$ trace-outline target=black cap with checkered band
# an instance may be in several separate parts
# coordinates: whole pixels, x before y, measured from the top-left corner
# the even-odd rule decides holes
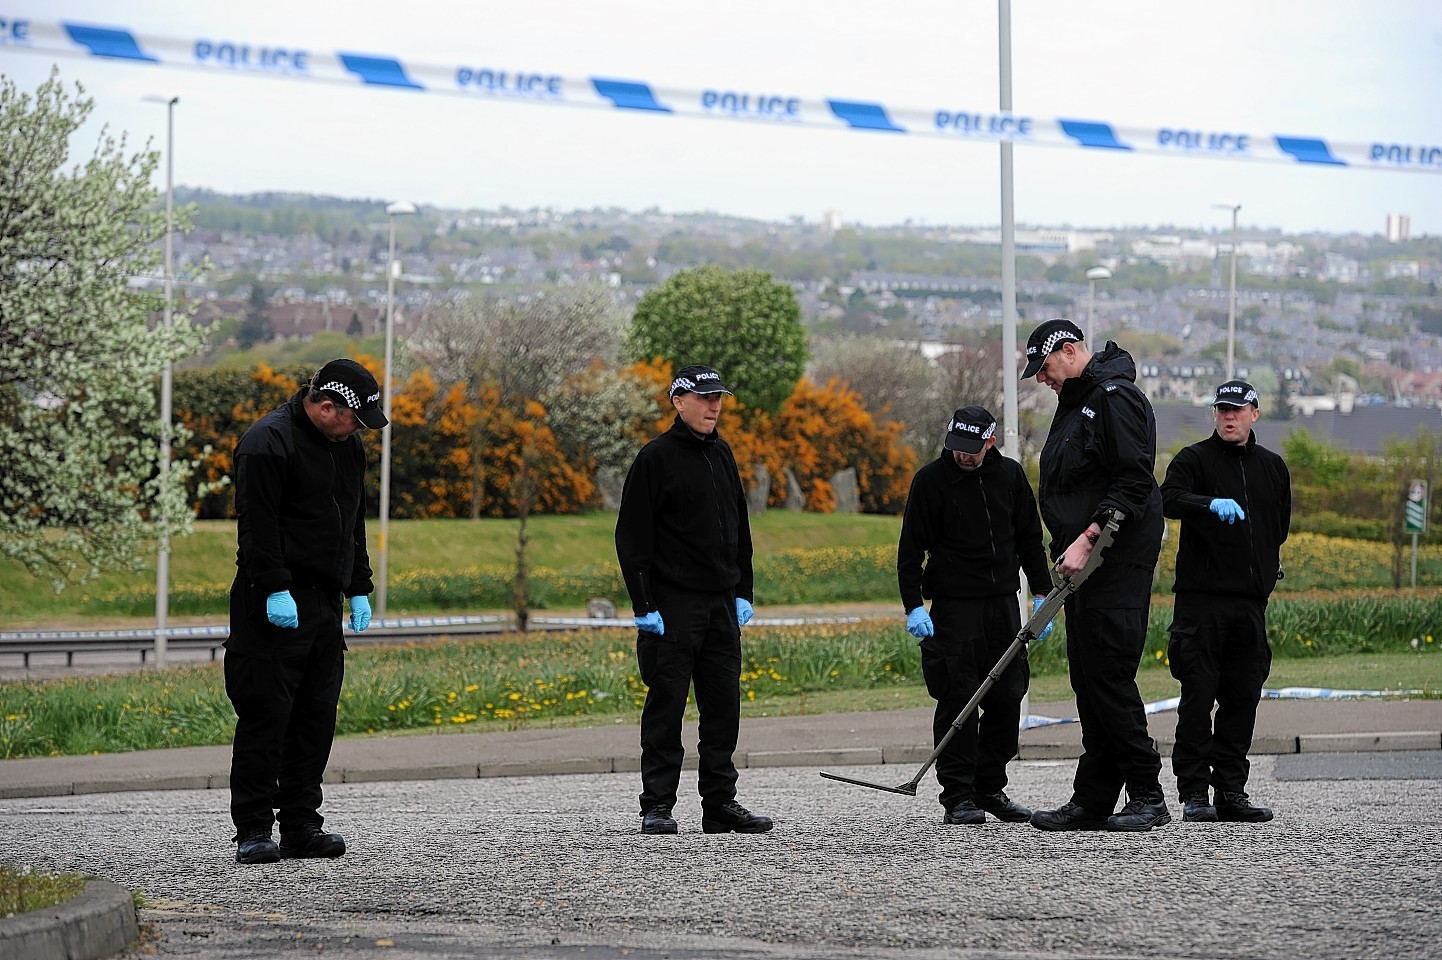
[[[380,405],[381,391],[377,381],[367,369],[356,361],[346,358],[340,358],[326,363],[316,374],[311,383],[312,389],[324,394],[335,403],[352,409],[361,425],[371,429],[381,429],[389,423]]]

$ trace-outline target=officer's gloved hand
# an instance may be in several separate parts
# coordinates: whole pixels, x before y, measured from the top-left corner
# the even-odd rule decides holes
[[[632,617],[637,629],[658,635],[664,635],[664,624],[660,612],[657,610],[649,612],[643,616]]]
[[[1242,508],[1235,500],[1218,498],[1211,501],[1209,509],[1221,519],[1229,524],[1233,524],[1237,520],[1245,520],[1245,514]]]
[[[1045,597],[1038,596],[1033,598],[1032,609],[1033,617],[1040,610],[1045,601]],[[1048,622],[1046,626],[1036,638],[1039,641],[1046,639],[1048,635],[1053,631],[1054,620]]]
[[[266,615],[270,623],[276,626],[286,628],[298,628],[299,624],[298,608],[289,590],[272,593],[268,596],[266,602]]]
[[[924,606],[918,606],[907,613],[907,630],[909,634],[918,639],[928,638],[934,636],[934,626],[929,614]]]
[[[738,626],[744,627],[754,616],[754,610],[750,602],[743,598],[738,597],[735,601],[736,614],[738,622]]]
[[[362,594],[349,598],[351,614],[350,619],[351,628],[356,632],[363,632],[370,624],[372,617],[372,611],[367,597]]]

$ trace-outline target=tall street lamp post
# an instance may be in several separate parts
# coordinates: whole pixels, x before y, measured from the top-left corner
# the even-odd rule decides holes
[[[1089,282],[1089,298],[1088,321],[1086,336],[1088,342],[1093,344],[1092,349],[1096,350],[1094,335],[1094,316],[1096,281],[1109,279],[1113,276],[1111,272],[1106,266],[1096,266],[1087,270],[1086,277]]]
[[[1236,309],[1237,245],[1238,212],[1241,208],[1240,204],[1230,201],[1214,204],[1215,209],[1230,210],[1232,215],[1230,272],[1228,315],[1228,332],[1226,366],[1226,379],[1233,379],[1235,375],[1235,331]]]
[[[376,612],[378,617],[385,617],[387,612],[388,558],[390,502],[391,448],[392,372],[394,332],[394,291],[397,266],[395,258],[396,217],[417,214],[417,207],[410,202],[398,201],[388,205],[386,210],[389,220],[389,242],[387,302],[384,361],[383,410],[388,422],[382,430],[382,449],[379,514],[380,523]]]
[[[172,397],[173,380],[171,362],[167,357],[162,370],[160,406],[160,451],[159,464],[160,516],[156,574],[154,664],[158,670],[168,666],[168,604],[170,541],[170,520],[165,496],[171,459],[173,406]],[[146,96],[143,101],[165,104],[167,108],[166,185],[166,226],[164,260],[164,326],[168,334],[173,325],[173,114],[179,97]]]

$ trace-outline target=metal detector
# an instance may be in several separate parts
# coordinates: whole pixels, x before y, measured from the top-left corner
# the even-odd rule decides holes
[[[1082,569],[1070,579],[1062,578],[1045,598],[1042,604],[1023,625],[1014,640],[980,684],[977,690],[953,722],[947,732],[912,779],[896,786],[879,784],[825,772],[819,774],[823,778],[892,793],[914,797],[921,780],[1010,664],[1026,645],[1037,638],[1063,607],[1065,600],[1075,593],[1086,579],[1102,563],[1102,556],[1125,517],[1120,511],[1110,510],[1095,545]]]

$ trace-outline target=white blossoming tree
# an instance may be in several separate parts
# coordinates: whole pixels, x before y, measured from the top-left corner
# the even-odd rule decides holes
[[[0,554],[23,562],[32,574],[49,578],[60,589],[114,567],[141,567],[162,506],[183,532],[190,515],[183,490],[188,466],[180,462],[161,483],[158,380],[165,363],[193,353],[201,338],[185,317],[177,317],[169,330],[152,320],[164,304],[153,294],[131,287],[133,277],[160,275],[165,224],[151,181],[160,157],[154,151],[126,154],[126,141],[102,130],[91,158],[68,169],[70,139],[94,106],[78,83],[72,96],[54,72],[32,97],[0,75],[0,452]]]

